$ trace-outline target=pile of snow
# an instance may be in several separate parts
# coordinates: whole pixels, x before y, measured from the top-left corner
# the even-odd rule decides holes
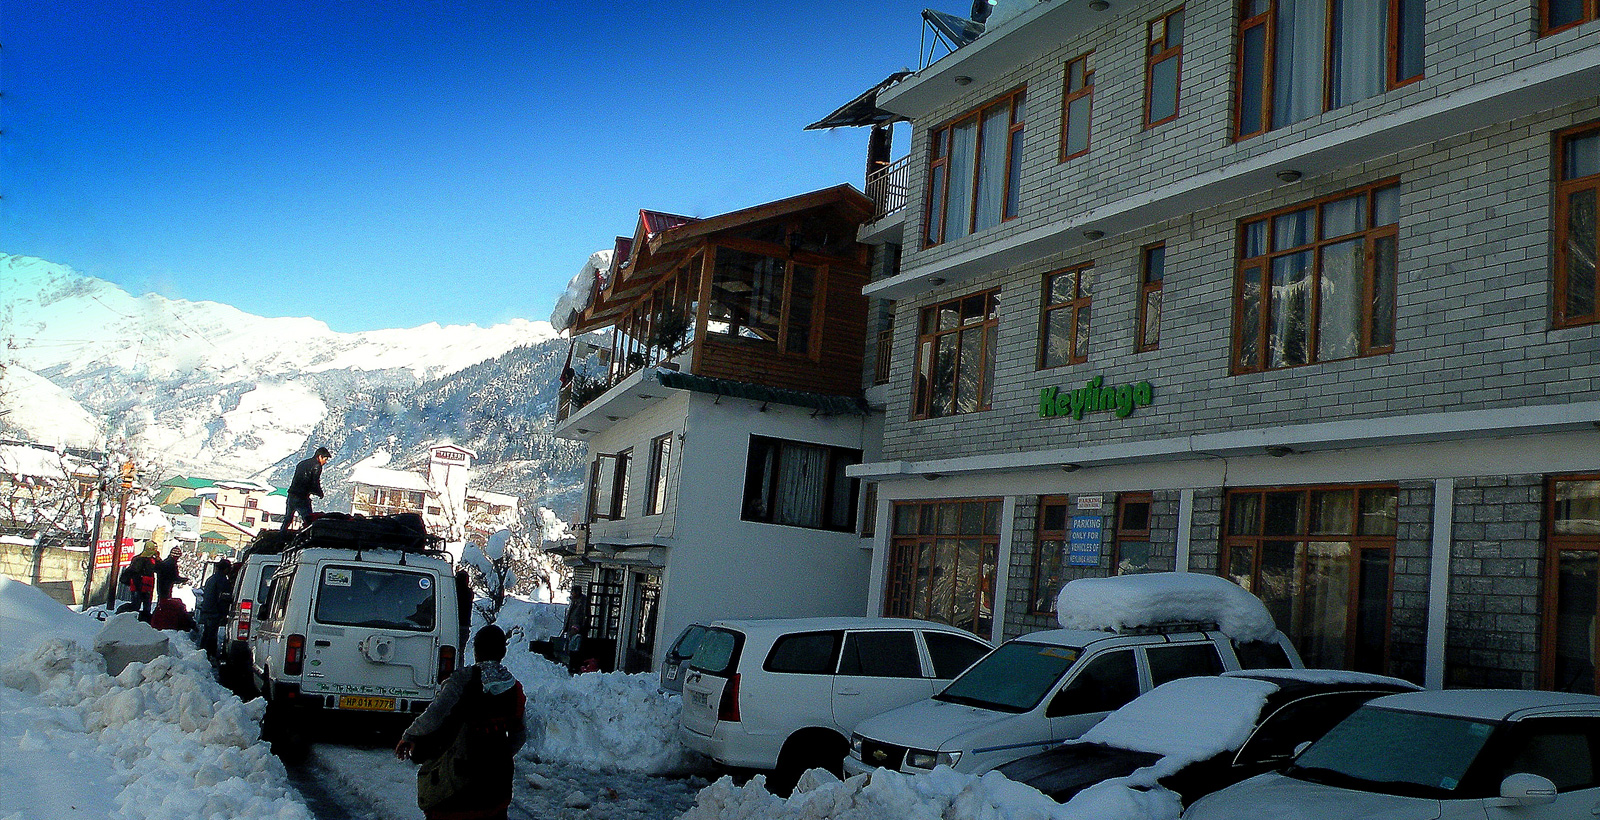
[[[1065,629],[1111,631],[1174,622],[1214,622],[1228,636],[1238,641],[1270,640],[1277,629],[1270,613],[1258,598],[1225,578],[1200,573],[1166,572],[1073,580],[1062,587],[1057,600],[1058,622]]]
[[[128,665],[135,662],[148,663],[169,652],[170,638],[139,619],[138,613],[128,612],[113,616],[99,632],[93,641],[93,649],[105,659],[108,673],[114,675],[120,674]]]
[[[579,314],[589,306],[599,271],[609,269],[615,252],[611,248],[592,253],[579,271],[569,282],[562,294],[557,300],[550,318],[550,324],[558,334],[566,331],[576,320]]]
[[[115,820],[258,820],[308,820],[311,816],[289,786],[283,765],[258,738],[264,700],[244,704],[212,679],[206,657],[186,641],[174,640],[174,652],[147,663],[132,663],[117,676],[107,675],[104,660],[90,648],[101,627],[92,617],[72,612],[29,585],[0,578],[0,685],[5,686],[0,714],[0,817],[106,817]]]
[[[507,595],[497,616],[496,623],[509,632],[515,628],[520,629],[520,635],[527,641],[544,640],[560,634],[564,627],[568,610],[568,604],[533,601],[519,595]],[[525,643],[520,649],[527,650]],[[475,628],[482,625],[475,622]]]
[[[5,416],[6,426],[21,430],[32,440],[43,444],[82,447],[96,447],[103,439],[97,418],[87,411],[65,391],[47,379],[13,362],[0,371],[4,381],[0,388],[4,409],[11,411]]]
[[[771,795],[765,788],[765,777],[759,775],[740,787],[727,776],[699,792],[694,806],[679,820],[882,820],[887,817],[908,820],[1100,820],[1099,816],[1077,814],[1031,787],[1013,782],[995,771],[974,777],[941,767],[930,773],[909,775],[882,769],[842,781],[818,769],[805,774],[788,800]]]

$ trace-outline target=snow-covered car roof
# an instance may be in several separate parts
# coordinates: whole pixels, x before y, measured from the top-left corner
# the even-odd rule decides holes
[[[1369,707],[1469,718],[1487,721],[1499,721],[1521,716],[1522,712],[1546,712],[1600,715],[1600,696],[1572,693],[1526,690],[1494,690],[1457,689],[1453,690],[1431,690],[1390,695],[1369,702]]]
[[[1074,580],[1064,585],[1057,598],[1058,623],[1065,629],[1118,631],[1170,622],[1215,623],[1224,634],[1241,641],[1270,640],[1276,632],[1276,625],[1270,613],[1259,599],[1230,580],[1215,575],[1185,572],[1161,572]]]
[[[1335,669],[1292,668],[1235,670],[1222,673],[1222,677],[1241,677],[1320,684],[1360,684],[1389,685],[1421,689],[1415,683],[1398,678],[1377,674]]]

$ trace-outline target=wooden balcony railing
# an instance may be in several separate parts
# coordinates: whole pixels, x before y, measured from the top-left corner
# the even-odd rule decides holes
[[[869,174],[866,180],[866,193],[875,206],[873,220],[875,221],[900,210],[906,206],[909,196],[909,155]]]

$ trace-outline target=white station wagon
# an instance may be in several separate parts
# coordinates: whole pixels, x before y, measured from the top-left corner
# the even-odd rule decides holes
[[[768,783],[775,789],[786,788],[802,772],[815,766],[839,773],[851,731],[861,719],[930,696],[991,649],[992,645],[959,628],[907,618],[837,618],[715,621],[701,637],[684,678],[680,736],[686,746],[729,766],[777,771]]]

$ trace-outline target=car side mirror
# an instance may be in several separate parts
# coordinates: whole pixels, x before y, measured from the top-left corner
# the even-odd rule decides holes
[[[1505,778],[1501,784],[1499,806],[1504,807],[1546,805],[1555,802],[1557,795],[1557,789],[1553,781],[1540,775],[1529,773],[1515,773]]]

